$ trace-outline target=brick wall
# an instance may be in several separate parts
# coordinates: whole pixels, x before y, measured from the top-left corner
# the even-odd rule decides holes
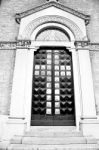
[[[91,60],[92,68],[93,78],[94,76],[93,80],[94,86],[95,96],[96,106],[98,116],[99,114],[99,51],[92,51],[90,52]]]
[[[14,65],[15,55],[15,51],[13,50],[0,50],[0,114],[5,114],[3,115],[9,114],[10,103],[11,89],[12,85],[13,71]]]
[[[17,37],[19,29],[19,25],[15,22],[15,14],[18,13],[25,11],[41,4],[45,3],[47,1],[45,0],[2,0],[2,2],[0,8],[0,41],[14,41]],[[15,51],[9,51],[5,50],[7,51],[0,51],[0,114],[8,114],[9,112],[10,99],[12,80],[13,72],[15,53]],[[99,42],[99,0],[59,0],[60,2],[71,8],[81,12],[87,14],[91,16],[90,24],[87,27],[87,33],[90,41],[93,42]],[[93,75],[95,88],[95,95],[97,103],[98,105],[99,89],[99,83],[98,79],[99,75],[99,63],[98,59],[99,53],[92,52],[95,54],[93,56],[91,52],[91,58]]]

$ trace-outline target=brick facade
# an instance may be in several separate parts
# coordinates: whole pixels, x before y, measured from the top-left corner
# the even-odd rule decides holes
[[[99,114],[99,51],[91,51],[90,54],[91,58],[92,70],[93,76],[94,88],[95,94],[96,106],[97,114]]]
[[[2,2],[0,8],[0,41],[13,41],[17,39],[18,32],[19,30],[19,26],[16,22],[15,19],[15,15],[16,13],[20,13],[22,12],[30,9],[46,2],[45,0],[2,0]],[[2,50],[1,52],[0,50],[0,111],[1,109],[0,114],[8,114],[9,112],[10,99],[12,82],[13,72],[15,55],[15,51],[14,50],[10,50],[6,51]],[[99,43],[99,0],[59,0],[61,4],[62,3],[66,5],[66,6],[83,13],[91,16],[90,24],[87,27],[87,31],[88,37],[91,42]],[[95,91],[95,95],[96,101],[98,105],[97,104],[97,108],[99,104],[98,100],[99,96],[98,92],[99,90],[99,59],[99,52],[95,52],[93,51],[89,54],[91,54],[91,58],[93,75]]]
[[[15,51],[13,50],[0,50],[0,114],[5,114],[3,115],[9,114],[10,103],[11,93],[12,82],[13,74],[14,63],[15,55]]]

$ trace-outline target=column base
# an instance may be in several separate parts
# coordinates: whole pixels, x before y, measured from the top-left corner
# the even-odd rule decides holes
[[[0,115],[0,141],[2,141],[2,137],[3,137],[6,126],[6,122],[8,121],[8,117],[10,116],[7,115]]]
[[[90,136],[91,135],[97,139],[99,139],[99,119],[97,118],[98,119],[94,118],[94,119],[83,118],[80,122],[80,129],[83,133],[84,136]]]
[[[3,134],[2,138],[3,142],[4,140],[8,141],[9,140],[15,135],[23,135],[25,130],[26,130],[26,125],[27,125],[26,121],[22,118],[13,118],[9,117],[7,122],[6,122]]]

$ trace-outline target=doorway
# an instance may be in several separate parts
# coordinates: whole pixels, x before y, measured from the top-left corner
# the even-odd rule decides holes
[[[71,126],[75,125],[75,113],[74,94],[73,75],[72,55],[65,47],[40,47],[34,54],[33,84],[32,93],[32,101],[31,120],[31,125],[34,126]]]

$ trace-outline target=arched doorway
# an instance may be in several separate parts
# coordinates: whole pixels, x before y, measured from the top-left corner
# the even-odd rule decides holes
[[[22,128],[23,133],[25,129],[29,130],[31,126],[31,117],[32,99],[33,79],[34,53],[42,47],[50,47],[51,50],[53,50],[53,46],[57,51],[57,48],[65,48],[65,50],[69,50],[69,52],[71,52],[72,57],[74,86],[75,108],[75,123],[78,131],[81,127],[83,131],[87,126],[88,132],[90,129],[90,125],[93,125],[87,119],[88,123],[87,125],[86,122],[86,118],[90,118],[94,121],[93,116],[96,116],[95,105],[92,77],[90,60],[89,49],[89,48],[85,46],[85,48],[82,43],[83,41],[86,46],[86,41],[88,40],[86,31],[86,27],[85,22],[88,21],[87,16],[83,15],[73,12],[68,12],[68,10],[62,10],[61,11],[62,7],[51,6],[46,9],[41,9],[34,12],[34,8],[33,11],[33,15],[31,12],[29,13],[26,12],[22,14],[20,14],[21,18],[21,22],[18,36],[18,40],[22,40],[21,43],[22,41],[21,47],[17,47],[15,64],[13,82],[11,101],[10,113],[10,117],[13,121],[13,118],[17,118],[17,125]],[[38,36],[43,30],[41,29],[46,29],[50,27],[53,26],[58,28],[56,29],[61,29],[61,31],[63,31],[61,35],[64,33],[70,36],[66,36],[66,40],[51,40],[52,38],[51,37],[49,41],[44,40],[40,41]],[[31,44],[31,45],[24,44],[25,40],[29,40]],[[16,121],[13,125],[13,130],[16,126]],[[74,42],[78,43],[75,48]],[[90,107],[88,107],[89,102],[90,103]],[[61,37],[64,38],[64,34],[63,36],[59,36]],[[17,133],[17,127],[15,132]],[[24,120],[25,118],[25,124],[24,122],[23,118]],[[20,19],[18,16],[18,20]],[[21,123],[20,125],[20,121],[21,119]],[[82,118],[83,120],[80,119]]]
[[[73,72],[72,58],[72,54],[66,47],[60,46],[62,47],[55,46],[51,45],[53,46],[40,46],[36,52],[34,53],[33,78],[32,99],[31,123],[31,125],[53,125],[57,126],[62,125],[75,125],[75,114],[74,93]],[[38,33],[36,37],[36,41],[55,41],[59,42],[61,41],[70,42],[70,38],[66,31],[63,30],[54,26],[49,27],[45,28]]]

